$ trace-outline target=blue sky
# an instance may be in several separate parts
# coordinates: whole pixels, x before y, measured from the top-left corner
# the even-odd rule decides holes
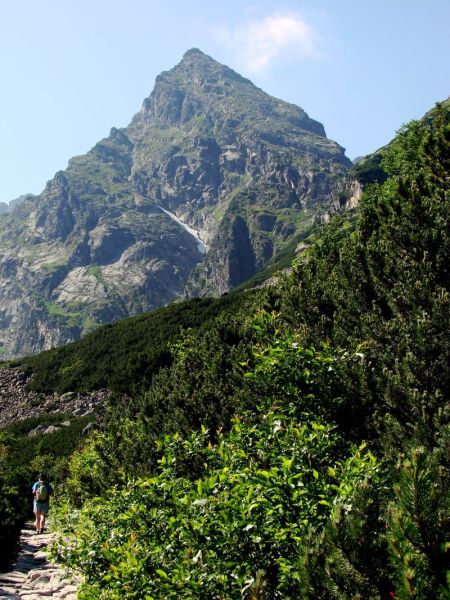
[[[151,91],[157,74],[178,64],[187,48],[197,47],[243,74],[268,93],[300,105],[310,116],[323,122],[328,136],[345,147],[350,158],[371,152],[389,141],[403,122],[419,117],[438,101],[450,96],[450,0],[311,0],[261,1],[228,0],[224,2],[184,0],[0,0],[0,68],[2,87],[0,98],[0,201],[8,201],[24,193],[39,193],[56,171],[65,168],[70,157],[87,151],[114,126],[126,126]]]

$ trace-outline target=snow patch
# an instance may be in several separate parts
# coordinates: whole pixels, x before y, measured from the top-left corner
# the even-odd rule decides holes
[[[206,244],[200,239],[198,232],[190,227],[182,221],[174,214],[162,207],[158,206],[159,209],[180,225],[191,235],[196,239],[197,243],[197,247],[200,253],[206,254],[208,248]]]

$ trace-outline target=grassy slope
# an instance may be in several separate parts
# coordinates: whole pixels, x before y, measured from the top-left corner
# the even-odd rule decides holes
[[[220,298],[196,299],[174,304],[151,312],[98,328],[79,341],[60,348],[56,348],[17,362],[30,366],[34,374],[32,388],[37,391],[46,392],[56,391],[62,393],[71,390],[84,391],[106,387],[119,391],[131,392],[134,387],[148,383],[160,367],[169,364],[171,360],[169,348],[178,336],[182,328],[202,328],[221,313],[236,311],[246,300],[246,293],[231,293]]]

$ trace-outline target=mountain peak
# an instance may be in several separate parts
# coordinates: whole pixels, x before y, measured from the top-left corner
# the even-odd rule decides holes
[[[193,57],[202,57],[211,58],[199,49],[195,47],[186,51],[183,56],[183,59],[185,59]]]
[[[185,52],[181,61],[170,70],[164,71],[157,76],[154,88],[150,96],[144,100],[141,112],[133,120],[132,125],[141,124],[141,117],[145,120],[149,117],[159,124],[177,126],[188,121],[195,116],[200,116],[211,111],[227,96],[231,101],[232,91],[238,94],[238,88],[250,86],[254,90],[258,89],[252,82],[244,78],[227,66],[220,63],[197,48],[192,48]]]
[[[114,128],[86,154],[72,158],[65,172],[58,172],[39,197],[24,201],[23,206],[0,219],[0,353],[3,358],[25,354],[71,341],[98,323],[104,323],[161,306],[186,295],[222,294],[255,274],[306,229],[315,217],[329,207],[336,185],[344,179],[350,165],[341,147],[327,139],[322,125],[310,118],[301,108],[274,97],[195,47],[187,51],[179,64],[158,76],[153,90],[127,128]],[[199,251],[199,238],[208,246],[207,254]]]
[[[223,65],[199,49],[197,48],[191,48],[185,52],[179,64],[175,68],[186,65],[196,64],[199,65],[207,65],[215,67],[228,68]]]
[[[235,136],[233,130],[239,122],[243,130],[255,130],[268,129],[267,134],[275,139],[273,134],[280,126],[275,124],[280,118],[289,131],[294,125],[297,129],[325,137],[323,125],[309,118],[303,109],[273,97],[269,95],[229,67],[217,61],[197,48],[191,48],[185,52],[181,61],[172,69],[162,72],[156,79],[154,88],[150,96],[144,100],[141,111],[133,119],[129,133],[132,142],[135,134],[140,138],[145,125],[174,127],[185,126],[192,122],[197,125],[207,116],[218,119],[216,124],[220,129],[228,127],[227,136]]]
[[[253,86],[251,82],[240,75],[229,67],[217,61],[197,48],[192,48],[185,52],[181,61],[171,70],[164,73],[169,74],[181,75],[186,81],[187,84],[192,83],[192,78],[203,77],[219,77],[231,80],[244,82]]]

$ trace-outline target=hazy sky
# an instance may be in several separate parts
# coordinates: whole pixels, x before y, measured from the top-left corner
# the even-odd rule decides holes
[[[345,147],[350,158],[371,152],[389,141],[401,124],[419,116],[450,94],[450,0],[260,0],[256,2],[241,0],[31,0],[0,0],[0,70],[2,87],[0,95],[0,172],[1,176],[0,201],[8,201],[26,192],[39,193],[56,171],[66,167],[69,157],[86,152],[113,127],[126,126],[153,88],[155,76],[178,63],[187,49],[196,46],[217,60],[228,65],[271,94],[301,106],[312,117],[324,123],[327,135]]]

